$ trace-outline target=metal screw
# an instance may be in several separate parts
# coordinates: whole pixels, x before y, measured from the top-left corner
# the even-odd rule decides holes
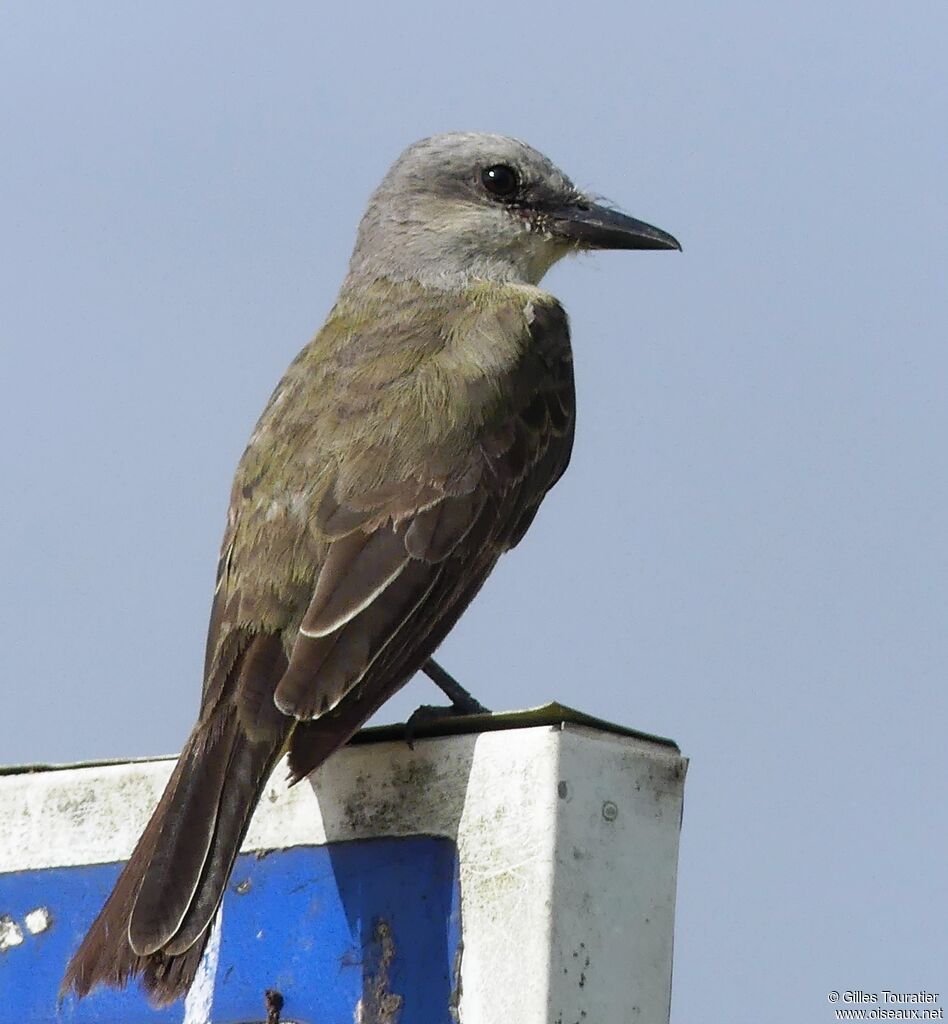
[[[618,816],[618,807],[613,801],[605,801],[602,806],[602,817],[608,822],[612,822],[616,820]]]

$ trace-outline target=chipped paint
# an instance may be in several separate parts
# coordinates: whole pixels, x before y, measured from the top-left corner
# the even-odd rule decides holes
[[[37,935],[47,930],[50,926],[52,922],[52,917],[47,907],[38,907],[24,916],[24,924],[28,932],[32,935]]]
[[[453,1024],[460,1024],[459,1008],[462,992],[462,986],[461,967],[464,948],[463,934],[459,940],[452,968],[452,976],[453,984],[448,1007]]]
[[[2,915],[0,918],[0,953],[3,953],[14,947],[21,945],[25,939],[22,930],[16,921],[10,915]]]
[[[358,1001],[354,1010],[354,1024],[398,1024],[400,1014],[404,1001],[402,996],[389,991],[391,972],[396,950],[391,928],[387,921],[381,920],[376,923],[373,933],[373,942],[379,946],[379,957],[375,974],[367,977],[363,984],[363,996]]]

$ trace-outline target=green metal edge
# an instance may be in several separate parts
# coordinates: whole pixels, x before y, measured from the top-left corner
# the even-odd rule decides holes
[[[680,754],[680,749],[673,740],[609,722],[554,701],[544,705],[522,710],[439,718],[427,721],[423,719],[413,726],[411,732],[413,739],[540,727],[577,725],[597,731],[658,744]],[[406,725],[397,723],[366,728],[357,733],[350,741],[353,745],[406,739]]]
[[[420,720],[412,726],[411,735],[413,740],[418,739],[549,726],[553,727],[582,726],[596,731],[661,745],[676,753],[681,753],[678,745],[670,739],[654,735],[603,720],[554,701],[544,705],[522,710]],[[143,763],[173,759],[175,754],[155,757],[105,759],[63,764],[41,763],[26,765],[0,766],[0,776],[21,775],[81,768]],[[358,745],[406,740],[407,732],[404,722],[363,728],[349,741],[351,745]]]

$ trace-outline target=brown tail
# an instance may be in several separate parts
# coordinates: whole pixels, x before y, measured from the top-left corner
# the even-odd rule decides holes
[[[112,893],[69,964],[61,988],[62,996],[73,990],[81,998],[99,984],[123,987],[138,974],[152,1004],[161,1007],[185,995],[193,981],[229,876],[252,815],[270,773],[283,750],[290,726],[252,740],[241,724],[234,705],[219,706],[194,728],[158,805]]]

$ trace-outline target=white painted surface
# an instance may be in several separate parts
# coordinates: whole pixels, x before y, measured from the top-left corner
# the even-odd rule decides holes
[[[49,928],[51,921],[51,916],[48,910],[44,907],[38,907],[24,916],[24,923],[27,930],[30,934],[35,935],[40,934]]]
[[[23,931],[19,924],[10,915],[2,915],[0,918],[0,954],[22,944],[24,940]]]
[[[278,767],[254,818],[244,849],[255,850],[383,836],[434,834],[454,838],[459,851],[463,930],[462,993],[459,1010],[461,1024],[660,1024],[668,1020],[678,840],[686,762],[670,746],[575,725],[546,726],[419,740],[413,752],[399,741],[344,748],[307,781],[287,790]],[[127,857],[159,796],[172,764],[164,760],[0,777],[0,871],[106,862]],[[209,1019],[210,1005],[200,988],[188,999],[188,1024]],[[209,948],[205,981],[213,991],[214,956]]]
[[[185,1000],[183,1024],[210,1024],[212,1014],[214,989],[219,961],[222,926],[223,911],[219,910],[193,983]]]

